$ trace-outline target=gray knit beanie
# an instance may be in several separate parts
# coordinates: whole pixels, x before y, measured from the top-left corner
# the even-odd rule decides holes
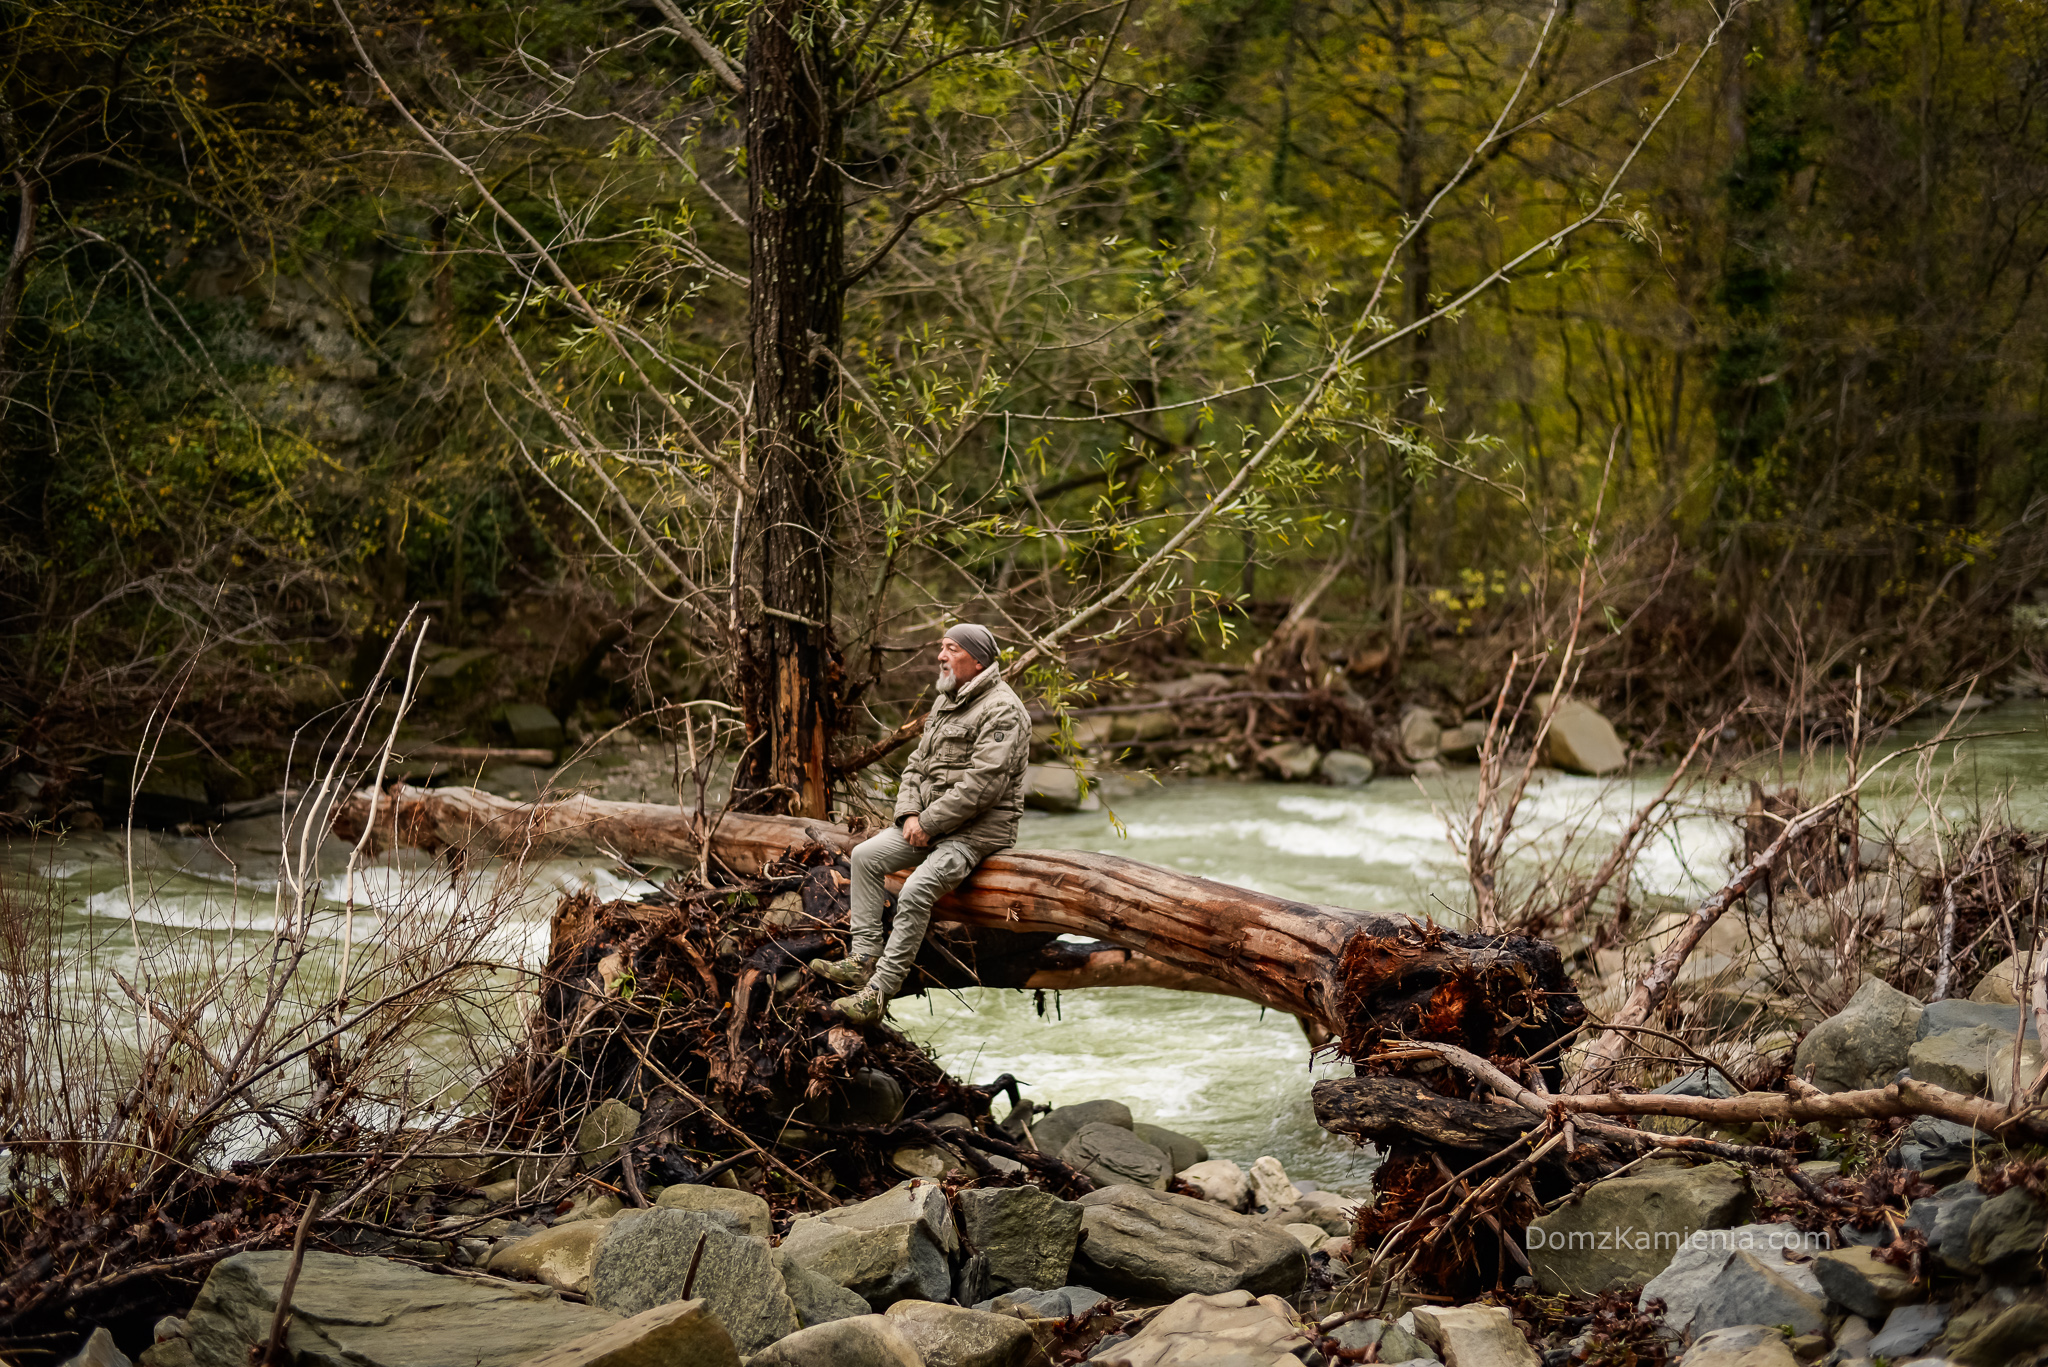
[[[988,629],[978,624],[964,623],[948,628],[944,637],[966,651],[983,667],[990,665],[996,658],[998,651],[996,639]]]

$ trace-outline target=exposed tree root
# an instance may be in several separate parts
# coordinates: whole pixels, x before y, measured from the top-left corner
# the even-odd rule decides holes
[[[921,1048],[887,1025],[857,1030],[824,1008],[838,990],[803,969],[811,956],[838,957],[846,920],[843,862],[812,846],[809,863],[775,864],[764,877],[729,886],[675,885],[661,900],[603,903],[584,896],[565,900],[556,915],[542,1001],[524,1049],[491,1078],[495,1124],[533,1148],[568,1155],[577,1122],[605,1099],[622,1100],[643,1116],[619,1166],[665,1184],[736,1169],[787,1209],[828,1205],[848,1193],[871,1193],[916,1170],[905,1162],[956,1168],[964,1176],[998,1180],[1030,1169],[1056,1189],[1077,1194],[1091,1188],[1082,1175],[997,1127],[990,1103],[1016,1086],[1006,1078],[978,1088],[951,1079]],[[933,982],[970,972],[984,950],[969,933],[929,941],[918,967]],[[1023,978],[1037,969],[1036,946],[1000,945],[990,959]]]

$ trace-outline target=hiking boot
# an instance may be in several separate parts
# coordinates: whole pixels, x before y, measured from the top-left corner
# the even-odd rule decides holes
[[[857,990],[866,986],[873,973],[876,960],[871,958],[849,958],[839,961],[812,959],[807,966],[811,973],[839,986]]]
[[[879,1023],[886,1007],[886,1000],[880,992],[871,985],[863,988],[851,996],[840,999],[830,1004],[830,1009],[839,1013],[849,1022],[856,1025],[869,1026]]]

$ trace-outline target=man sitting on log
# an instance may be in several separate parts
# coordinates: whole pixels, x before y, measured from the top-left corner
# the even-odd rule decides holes
[[[1031,726],[1025,706],[1002,677],[994,635],[978,624],[951,627],[940,645],[936,700],[926,720],[922,736],[902,774],[892,825],[859,844],[851,853],[851,950],[844,961],[812,960],[812,972],[857,992],[832,1004],[848,1021],[863,1025],[879,1022],[888,1001],[901,987],[924,938],[936,900],[959,885],[986,856],[1012,845],[1020,822]],[[883,945],[884,874],[915,866],[899,892],[893,926]]]

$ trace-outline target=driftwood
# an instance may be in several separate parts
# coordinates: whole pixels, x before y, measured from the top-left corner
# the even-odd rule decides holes
[[[1517,1142],[1542,1119],[1520,1108],[1438,1094],[1412,1078],[1388,1076],[1325,1080],[1314,1085],[1312,1100],[1318,1122],[1327,1131],[1351,1135],[1386,1148],[1402,1144],[1470,1156],[1495,1153]]]
[[[2038,1109],[2014,1110],[1982,1098],[1960,1094],[1923,1081],[1908,1078],[1879,1088],[1830,1093],[1808,1090],[1786,1093],[1754,1092],[1723,1098],[1614,1092],[1553,1098],[1551,1103],[1570,1113],[1612,1116],[1654,1115],[1687,1119],[1724,1127],[1756,1123],[1796,1124],[1929,1115],[1990,1133],[2009,1133],[2035,1140],[2048,1139],[2048,1114]]]
[[[1036,935],[1035,960],[1013,954],[1000,973],[977,967],[967,981],[1015,987],[1139,983],[1187,987],[1200,983],[1287,1012],[1329,1031],[1351,1057],[1362,1057],[1386,1034],[1447,1041],[1484,1054],[1530,1054],[1578,1026],[1584,1015],[1554,946],[1525,936],[1456,934],[1417,917],[1377,914],[1292,901],[1113,856],[1069,851],[1015,851],[990,857],[962,887],[939,904],[939,916],[978,931]],[[703,813],[660,804],[609,802],[579,796],[541,804],[517,803],[472,789],[399,787],[378,795],[358,794],[337,812],[335,830],[352,841],[371,825],[371,844],[512,858],[600,854],[636,863],[695,868],[703,855],[743,877],[848,852],[860,837],[835,824],[795,818]],[[1132,952],[1123,960],[1100,946],[1077,958],[1044,949],[1058,935],[1078,935]]]
[[[1747,1147],[1744,1161],[1772,1161],[1774,1151],[1627,1129],[1603,1117],[1657,1116],[1689,1120],[1721,1128],[1757,1124],[1845,1123],[1856,1120],[1933,1116],[1995,1135],[2037,1141],[2048,1139],[2048,1112],[2036,1107],[2011,1108],[1909,1078],[1880,1087],[1827,1094],[1796,1078],[1788,1079],[1785,1092],[1753,1092],[1718,1098],[1640,1092],[1548,1095],[1529,1090],[1486,1060],[1458,1047],[1419,1042],[1406,1052],[1435,1054],[1480,1087],[1499,1097],[1502,1104],[1443,1095],[1407,1077],[1366,1076],[1318,1082],[1312,1100],[1322,1127],[1390,1147],[1442,1148],[1461,1153],[1498,1152],[1542,1124],[1567,1119],[1593,1137],[1713,1151]]]

